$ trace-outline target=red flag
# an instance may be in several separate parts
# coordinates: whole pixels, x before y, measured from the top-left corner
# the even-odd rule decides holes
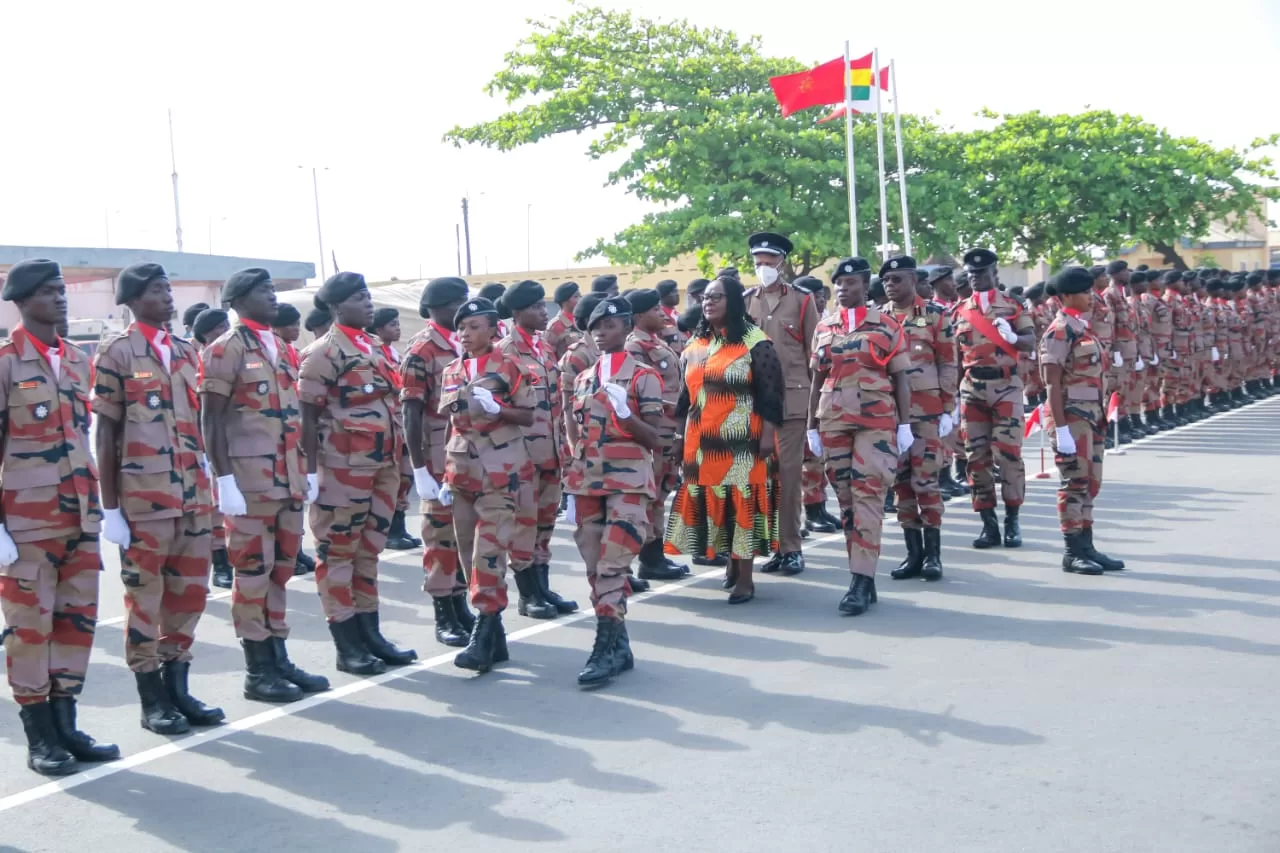
[[[1043,428],[1043,423],[1042,416],[1044,403],[1036,407],[1026,421],[1024,428],[1024,440]]]
[[[770,83],[785,118],[795,112],[812,107],[842,103],[845,99],[845,75],[843,58],[838,58],[807,71],[770,78]]]
[[[1107,412],[1107,422],[1115,422],[1119,417],[1119,410],[1120,406],[1118,392],[1113,392],[1109,400]]]

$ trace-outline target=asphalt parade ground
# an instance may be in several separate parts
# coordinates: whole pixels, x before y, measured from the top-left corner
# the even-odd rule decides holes
[[[458,670],[432,636],[431,604],[421,589],[420,551],[384,555],[381,584],[383,632],[419,652],[421,663],[366,680],[339,674],[311,577],[290,582],[291,655],[298,664],[332,679],[332,692],[274,708],[241,698],[242,655],[232,633],[227,593],[217,590],[200,625],[192,673],[192,693],[227,710],[228,725],[168,740],[140,729],[134,682],[123,661],[123,607],[117,555],[106,559],[99,630],[79,719],[90,735],[119,743],[126,758],[52,783],[29,772],[16,707],[6,701],[0,717],[0,851],[512,851],[1075,851],[1279,851],[1280,843],[1280,404],[1274,398],[1135,444],[1106,460],[1094,538],[1101,550],[1128,561],[1128,571],[1096,578],[1063,574],[1055,508],[1056,478],[1028,480],[1023,549],[977,552],[968,546],[980,527],[963,498],[949,503],[943,534],[946,579],[938,584],[888,579],[903,550],[898,526],[887,521],[877,606],[866,617],[842,618],[835,608],[848,582],[842,540],[834,534],[806,542],[807,571],[794,579],[757,575],[756,601],[729,608],[715,569],[633,599],[629,618],[637,666],[600,691],[583,693],[574,681],[593,639],[586,584],[567,523],[560,524],[554,545],[553,586],[582,603],[585,612],[550,622],[530,622],[506,611],[512,661],[482,677]],[[1039,469],[1035,439],[1027,447],[1029,475]]]

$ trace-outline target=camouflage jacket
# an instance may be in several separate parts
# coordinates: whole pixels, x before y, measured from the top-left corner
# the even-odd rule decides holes
[[[543,342],[550,350],[556,362],[562,359],[566,351],[575,343],[584,337],[584,333],[577,329],[574,319],[571,315],[561,312],[551,319],[543,336]]]
[[[579,375],[575,384],[571,416],[579,425],[581,440],[565,472],[565,491],[578,495],[604,495],[636,493],[652,498],[657,495],[651,452],[636,442],[618,421],[601,380],[601,366],[610,358],[612,368],[608,384],[618,385],[628,390],[628,406],[637,417],[648,418],[661,416],[663,409],[661,380],[656,372],[624,352],[603,355],[594,368]]]
[[[985,312],[981,310],[980,294],[976,292],[957,306],[955,317],[954,334],[960,353],[961,365],[964,372],[976,367],[1002,369],[1013,373],[1018,368],[1019,358],[1011,355],[972,323],[967,316],[969,311],[979,311],[993,327],[997,318],[1004,318],[1017,335],[1034,334],[1034,324],[1027,312],[1023,311],[1017,302],[1004,294],[993,290]]]
[[[1104,376],[1109,366],[1109,354],[1106,348],[1092,331],[1088,323],[1063,309],[1051,324],[1040,344],[1039,356],[1042,372],[1046,366],[1058,366],[1062,371],[1063,404],[1069,421],[1076,420],[1095,422],[1102,418]],[[1050,407],[1046,406],[1046,430],[1056,427]]]
[[[661,384],[661,397],[663,404],[663,412],[658,424],[659,432],[665,436],[673,435],[679,426],[675,414],[683,380],[679,355],[669,347],[664,339],[650,333],[633,329],[626,342],[625,349],[639,364],[650,367],[658,374]]]
[[[816,330],[811,365],[814,372],[826,372],[816,410],[818,428],[822,431],[836,432],[853,428],[892,430],[899,424],[891,375],[907,372],[911,367],[903,333],[897,321],[873,307],[862,309],[843,309],[824,318]],[[858,313],[865,311],[859,322]]]
[[[399,466],[404,440],[400,417],[398,373],[374,345],[367,355],[355,342],[355,337],[368,342],[367,336],[357,330],[348,330],[335,323],[317,346],[303,359],[298,393],[302,402],[319,408],[320,466],[331,469]]]
[[[955,410],[958,387],[958,374],[955,342],[951,320],[942,307],[917,297],[913,305],[901,313],[890,305],[888,312],[900,325],[903,333],[904,351],[912,364],[906,372],[911,390],[911,404],[910,417],[914,421],[935,417]]]
[[[489,415],[474,400],[470,392],[472,386],[486,387],[501,406],[534,410],[536,397],[520,364],[499,352],[493,351],[479,358],[461,357],[451,362],[443,374],[438,412],[450,417],[450,437],[446,446],[445,481],[456,489],[472,493],[508,490],[515,491],[521,481],[529,481],[535,472],[523,440],[523,428]]]
[[[552,354],[545,344],[517,327],[494,348],[521,366],[527,376],[531,391],[535,400],[533,425],[523,430],[527,452],[536,469],[544,471],[560,470],[561,464],[561,453],[565,443],[563,402],[560,389],[560,373]]]
[[[1090,322],[1090,329],[1109,353],[1115,345],[1115,318],[1112,311],[1102,293],[1095,290],[1093,294],[1094,299]]]
[[[443,478],[445,469],[445,448],[448,440],[449,418],[439,412],[440,381],[446,367],[461,355],[461,347],[453,333],[429,321],[427,326],[411,340],[409,350],[400,366],[400,375],[402,380],[401,401],[414,399],[423,401],[423,450],[427,468],[433,477],[439,481]]]

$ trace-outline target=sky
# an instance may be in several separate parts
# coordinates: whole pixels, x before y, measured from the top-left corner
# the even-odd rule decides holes
[[[647,207],[604,183],[609,164],[588,159],[584,137],[550,140],[509,153],[443,143],[446,130],[498,116],[506,107],[483,88],[528,28],[526,19],[568,14],[566,0],[514,0],[332,3],[314,2],[72,2],[6,3],[0,13],[3,116],[0,131],[0,244],[176,249],[167,111],[172,109],[184,251],[318,262],[319,256],[311,168],[316,167],[325,255],[373,280],[455,274],[461,198],[471,199],[472,255],[475,273],[564,267],[580,250],[641,217]],[[944,123],[967,126],[976,110],[1074,112],[1090,107],[1137,113],[1173,131],[1227,146],[1276,131],[1274,101],[1280,89],[1280,4],[1271,0],[1071,0],[913,0],[889,4],[796,0],[599,0],[599,5],[762,36],[765,53],[819,63],[839,56],[848,37],[855,55],[875,47],[896,61],[903,111],[935,114]]]

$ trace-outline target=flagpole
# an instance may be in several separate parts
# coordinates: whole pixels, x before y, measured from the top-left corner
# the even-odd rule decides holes
[[[902,221],[905,249],[907,255],[913,254],[909,223],[908,202],[903,150],[903,142],[899,103],[896,88],[896,72],[894,60],[892,58],[889,64],[891,88],[894,108],[894,120],[901,203]],[[878,78],[874,83],[878,86]]]
[[[858,244],[854,149],[853,124],[852,83],[850,69],[850,43],[846,40],[844,48],[844,88],[846,144],[847,186],[849,213],[851,256],[858,256]]]
[[[873,52],[873,74],[871,84],[871,90],[876,99],[877,148],[879,176],[879,192],[881,227],[881,246],[882,260],[887,260],[889,254],[888,243],[887,195],[885,171],[884,136],[882,101],[879,88],[879,78],[880,70],[877,47]]]

